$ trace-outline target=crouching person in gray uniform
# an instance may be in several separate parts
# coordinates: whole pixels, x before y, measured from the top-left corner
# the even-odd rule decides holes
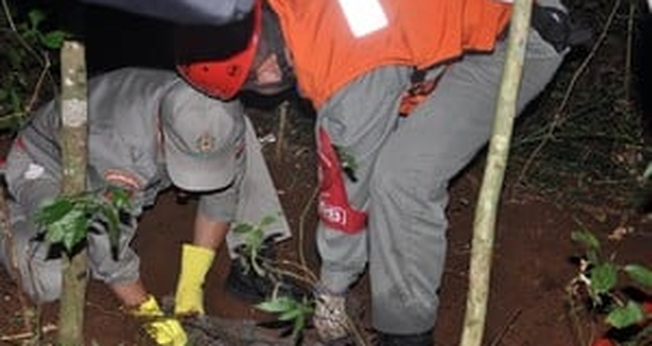
[[[90,274],[95,278],[107,283],[130,313],[136,316],[163,316],[156,300],[146,289],[139,277],[139,256],[128,246],[137,229],[137,218],[147,206],[153,205],[158,193],[174,184],[177,188],[200,195],[194,229],[193,244],[183,244],[181,269],[176,292],[175,314],[204,313],[202,287],[206,273],[212,264],[215,252],[225,240],[230,224],[236,220],[253,222],[266,213],[280,213],[281,208],[253,130],[239,102],[225,102],[209,98],[191,88],[172,72],[138,69],[122,69],[91,79],[89,85],[89,119],[87,187],[93,192],[113,185],[127,189],[131,197],[130,218],[122,223],[117,259],[113,254],[106,232],[89,232],[87,240]],[[53,258],[50,244],[37,240],[42,230],[35,221],[35,216],[41,205],[57,196],[61,189],[62,173],[59,131],[61,126],[58,101],[52,101],[40,108],[17,136],[7,158],[5,173],[9,196],[9,216],[12,234],[0,237],[0,259],[10,273],[17,273],[24,289],[35,303],[57,300],[61,292],[61,263],[59,258]],[[146,331],[160,345],[184,345],[187,341],[186,335],[176,318],[148,320],[144,325]],[[269,233],[279,233],[281,238],[288,238],[287,223],[281,212],[278,224],[265,230]],[[230,237],[230,248],[238,246],[238,240]]]

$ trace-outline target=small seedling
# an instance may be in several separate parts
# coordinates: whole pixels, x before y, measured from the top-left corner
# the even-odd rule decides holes
[[[266,312],[276,314],[279,321],[292,323],[292,339],[296,342],[300,341],[307,325],[308,320],[314,311],[316,301],[313,295],[318,285],[318,278],[305,264],[284,260],[266,258],[261,253],[269,239],[264,238],[263,228],[269,226],[278,219],[274,216],[266,216],[256,225],[244,223],[236,225],[233,231],[245,236],[245,242],[239,252],[244,268],[251,268],[257,275],[269,279],[275,286],[270,298],[256,305],[256,308]],[[354,337],[358,345],[366,345],[356,324],[348,318],[347,328]],[[279,287],[300,287],[300,291],[310,293],[298,297],[294,295],[287,295],[280,291]]]
[[[259,259],[259,255],[264,246],[264,228],[274,223],[278,219],[274,216],[267,215],[256,226],[248,223],[241,223],[236,225],[232,230],[234,232],[243,236],[245,240],[243,248],[240,250],[241,254],[240,259],[244,268],[252,268],[258,276],[266,276],[266,270],[262,267]]]
[[[274,289],[270,298],[256,305],[257,309],[277,315],[279,321],[292,323],[292,340],[299,340],[304,332],[307,320],[314,310],[314,301],[306,296],[300,298],[285,295],[278,290],[282,286],[289,287],[300,282],[305,283],[309,286],[316,283],[316,279],[309,269],[296,264],[275,259],[266,258],[260,254],[266,243],[264,236],[263,228],[269,226],[278,219],[274,216],[266,216],[256,225],[245,223],[239,224],[234,227],[233,231],[245,236],[245,242],[240,251],[239,259],[242,263],[244,268],[251,268],[258,275],[266,278],[273,283]],[[293,282],[287,282],[291,277]]]
[[[313,306],[314,304],[305,297],[300,301],[290,297],[281,296],[279,297],[275,297],[256,305],[256,308],[271,313],[277,314],[279,322],[280,321],[292,322],[293,327],[291,336],[293,340],[298,340],[305,329],[308,318],[310,317],[314,310]]]
[[[619,330],[631,327],[642,327],[624,341],[623,346],[648,345],[645,341],[650,342],[649,337],[652,332],[652,325],[644,325],[652,318],[640,303],[628,297],[620,287],[623,282],[621,273],[628,279],[627,283],[631,283],[640,291],[649,293],[652,288],[652,271],[649,267],[633,263],[624,265],[616,262],[615,255],[605,256],[601,253],[601,244],[597,237],[588,231],[578,231],[572,233],[572,239],[584,247],[585,253],[579,258],[579,274],[570,282],[569,291],[572,297],[581,301],[585,296],[589,299],[591,311],[607,314],[603,321],[608,325]]]
[[[107,187],[104,191],[86,193],[76,196],[58,196],[52,201],[44,205],[36,214],[36,221],[45,228],[45,240],[51,244],[62,244],[66,252],[70,255],[75,247],[83,241],[94,223],[99,223],[105,226],[104,229],[107,233],[113,250],[113,255],[117,258],[120,233],[121,214],[130,209],[130,200],[129,193],[124,189],[116,187]]]

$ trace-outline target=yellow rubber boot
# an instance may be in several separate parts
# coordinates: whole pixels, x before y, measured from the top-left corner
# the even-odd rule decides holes
[[[131,311],[131,315],[138,319],[142,320],[142,325],[147,333],[158,345],[165,346],[185,346],[187,343],[187,336],[178,320],[174,318],[163,317],[164,315],[154,297],[150,295],[147,300]]]
[[[196,313],[202,315],[204,314],[203,297],[203,286],[206,274],[211,266],[215,256],[215,252],[209,249],[188,244],[184,244],[182,250],[181,269],[175,297],[175,314],[192,314]]]

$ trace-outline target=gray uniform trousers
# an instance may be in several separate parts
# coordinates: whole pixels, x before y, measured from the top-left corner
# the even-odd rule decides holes
[[[157,114],[159,99],[173,83],[183,83],[171,72],[137,69],[123,69],[92,79],[89,85],[89,165],[87,174],[89,190],[99,189],[107,185],[107,174],[116,172],[125,177],[137,177],[141,184],[140,188],[133,192],[131,219],[121,225],[120,252],[117,260],[112,257],[108,238],[105,233],[88,233],[89,267],[94,277],[109,284],[132,282],[139,277],[139,257],[129,245],[135,234],[137,226],[136,219],[145,208],[154,204],[157,194],[170,186],[157,142]],[[11,273],[19,275],[25,292],[36,302],[45,302],[57,299],[61,292],[61,261],[51,255],[49,244],[34,239],[41,230],[35,223],[34,216],[41,204],[57,196],[60,190],[61,174],[58,140],[59,117],[57,103],[51,102],[34,114],[28,127],[22,130],[19,136],[21,145],[14,144],[8,156],[5,171],[8,189],[12,196],[9,202],[11,235],[0,233],[0,260]],[[201,196],[198,209],[210,217],[224,221],[257,223],[266,214],[278,215],[277,222],[264,229],[265,236],[279,235],[278,239],[289,238],[290,231],[260,149],[260,145],[250,122],[246,119],[246,149],[244,173],[228,191]],[[235,248],[244,241],[234,234],[228,234],[226,243],[233,257]]]
[[[368,228],[359,234],[350,235],[319,225],[317,237],[318,247],[322,258],[321,283],[332,292],[344,292],[359,277],[368,262],[371,285],[373,326],[383,332],[401,334],[421,333],[433,327],[439,302],[437,292],[440,286],[446,253],[446,231],[448,225],[445,212],[449,197],[447,191],[450,180],[467,164],[486,143],[491,133],[505,58],[506,42],[499,42],[493,54],[467,54],[445,72],[436,90],[406,118],[397,117],[401,94],[409,87],[412,69],[405,66],[386,66],[377,68],[355,80],[333,96],[318,112],[318,127],[323,127],[330,134],[333,143],[354,157],[358,166],[356,170],[357,183],[345,178],[349,200],[353,207],[368,211]],[[519,113],[549,82],[564,58],[531,29],[517,107]],[[430,74],[442,71],[438,66]]]

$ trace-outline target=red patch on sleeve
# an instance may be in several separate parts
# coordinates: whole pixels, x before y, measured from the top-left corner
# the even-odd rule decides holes
[[[142,184],[138,178],[133,174],[129,172],[109,169],[105,171],[103,175],[105,180],[113,184],[124,187],[132,191],[141,189]]]

